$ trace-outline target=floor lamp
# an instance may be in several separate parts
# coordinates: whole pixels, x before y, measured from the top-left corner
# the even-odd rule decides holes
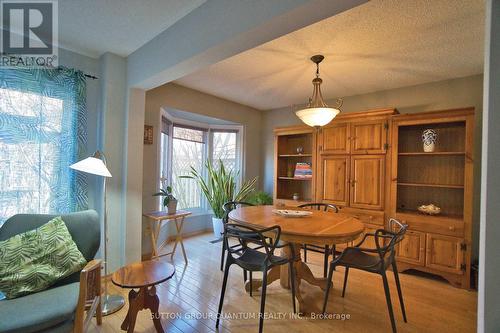
[[[103,177],[104,212],[104,270],[105,274],[104,291],[102,302],[102,315],[108,315],[114,313],[124,306],[125,302],[124,298],[120,295],[108,295],[108,282],[107,275],[108,277],[107,245],[108,241],[107,232],[107,220],[106,197],[106,178],[112,177],[106,165],[106,159],[103,153],[97,150],[92,156],[82,160],[70,166],[72,169],[86,173]]]

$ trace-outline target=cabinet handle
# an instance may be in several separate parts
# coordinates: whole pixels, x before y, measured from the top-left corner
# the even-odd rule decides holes
[[[448,230],[449,229],[451,231],[455,231],[455,227],[453,226],[449,226]]]

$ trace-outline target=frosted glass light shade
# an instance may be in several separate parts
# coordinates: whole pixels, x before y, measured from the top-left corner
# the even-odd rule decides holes
[[[70,166],[72,169],[87,173],[105,177],[113,177],[102,160],[94,157],[89,157],[76,163]]]
[[[313,107],[314,108],[307,108],[297,111],[296,115],[306,124],[313,127],[320,126],[320,127],[325,125],[332,121],[340,112],[340,110],[334,108],[324,107],[317,108]]]

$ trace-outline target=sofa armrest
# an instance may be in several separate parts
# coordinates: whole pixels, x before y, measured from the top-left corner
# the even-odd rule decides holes
[[[80,286],[78,303],[75,316],[74,329],[74,333],[81,333],[86,331],[91,320],[95,313],[98,325],[101,325],[102,321],[101,302],[101,272],[102,260],[97,259],[89,262],[83,269],[80,274]],[[85,315],[85,311],[87,311],[86,317]]]

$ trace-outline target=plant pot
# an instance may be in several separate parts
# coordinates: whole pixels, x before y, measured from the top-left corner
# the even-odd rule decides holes
[[[212,221],[213,227],[214,236],[218,238],[223,234],[224,230],[224,226],[222,220],[223,219],[212,217]]]
[[[168,204],[166,208],[167,208],[167,213],[170,215],[172,215],[176,213],[177,204],[177,200],[175,199],[171,199]]]

